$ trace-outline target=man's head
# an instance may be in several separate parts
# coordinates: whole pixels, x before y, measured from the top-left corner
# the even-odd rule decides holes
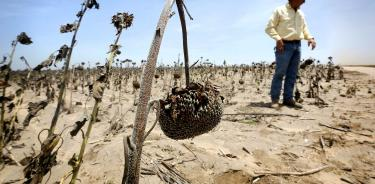
[[[298,9],[304,2],[305,4],[305,0],[289,0],[289,2],[290,6],[294,9]]]

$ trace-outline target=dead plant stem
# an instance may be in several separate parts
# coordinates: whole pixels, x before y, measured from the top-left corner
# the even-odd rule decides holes
[[[77,29],[75,30],[72,38],[70,47],[68,53],[65,63],[64,68],[64,78],[59,91],[59,95],[57,105],[51,124],[48,134],[48,136],[49,136],[53,135],[58,119],[60,112],[60,110],[63,104],[64,100],[64,92],[66,88],[66,84],[69,80],[70,75],[69,74],[69,66],[72,54],[73,48],[76,42],[76,36],[78,31],[83,17],[87,9],[86,2],[85,4],[81,15],[79,18],[77,25]]]
[[[129,145],[128,155],[123,155],[126,157],[125,160],[130,162],[127,164],[128,169],[124,171],[122,182],[124,184],[126,183],[131,184],[139,184],[140,162],[144,138],[145,130],[147,119],[147,108],[151,93],[153,79],[155,74],[155,69],[158,56],[162,40],[166,26],[168,22],[172,7],[175,1],[176,0],[166,0],[165,4],[157,25],[153,41],[148,56],[146,65],[144,69],[142,77],[140,90],[139,101],[137,108],[136,115],[134,123],[134,127],[132,135],[130,139],[131,144],[136,145],[135,149]]]
[[[4,139],[4,132],[3,127],[4,127],[5,109],[5,100],[3,100],[1,104],[1,111],[0,128],[0,164],[4,163],[3,162],[2,155],[2,151],[5,144]],[[13,60],[13,58],[17,44],[17,41],[13,41],[12,46],[12,50],[9,58],[10,58],[6,71],[7,73],[5,79],[5,84],[3,88],[2,95],[4,98],[6,95],[6,90],[9,79],[10,72],[10,68]]]

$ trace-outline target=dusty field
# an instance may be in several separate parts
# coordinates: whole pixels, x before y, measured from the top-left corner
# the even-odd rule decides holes
[[[375,78],[374,66],[370,67],[345,67],[345,70],[350,71],[356,71],[369,75],[370,78],[373,79]]]
[[[268,95],[270,80],[261,83],[258,91],[250,75],[246,74],[244,88],[238,84],[239,74],[229,78],[219,77],[212,81],[221,86],[222,95],[228,100],[224,110],[225,114],[245,113],[241,115],[224,115],[220,124],[212,132],[187,140],[177,141],[166,138],[158,125],[147,139],[143,149],[142,168],[154,170],[156,161],[161,160],[173,167],[185,178],[192,183],[200,184],[207,183],[231,184],[254,183],[261,184],[278,183],[324,183],[329,184],[356,183],[375,184],[375,95],[368,93],[369,87],[375,94],[375,68],[359,67],[349,67],[345,73],[346,81],[335,80],[322,84],[327,91],[320,96],[328,103],[328,107],[320,108],[311,104],[313,99],[304,98],[303,111],[283,107],[278,111],[268,108],[269,99]],[[128,83],[126,92],[121,94],[123,106],[121,111],[118,102],[118,93],[107,89],[99,115],[100,121],[94,125],[79,176],[81,183],[121,183],[124,162],[122,140],[125,135],[130,135],[135,114],[133,104],[134,95],[132,93],[131,83]],[[31,120],[30,125],[21,135],[21,139],[8,145],[15,159],[19,161],[25,157],[31,155],[33,149],[39,152],[40,146],[37,137],[39,131],[49,127],[56,106],[56,101],[39,112],[37,117]],[[57,156],[58,165],[53,168],[48,182],[48,173],[43,182],[52,183],[60,180],[71,168],[67,163],[74,153],[78,153],[82,138],[79,136],[71,138],[68,131],[63,134],[64,142]],[[89,100],[86,107],[84,106],[87,97],[78,90],[73,92],[73,104],[82,101],[83,105],[75,105],[73,114],[62,113],[58,122],[57,133],[69,125],[88,116],[94,103],[93,99]],[[0,172],[0,184],[23,178],[23,166],[7,165]],[[109,121],[116,115],[123,117],[124,128],[116,136],[109,133]],[[295,172],[300,173],[312,170],[323,166],[329,166],[319,172],[302,176],[292,175],[263,175],[256,173],[261,171],[282,172]],[[19,114],[20,123],[26,115],[28,102],[45,99],[44,95],[37,97],[31,91],[27,91],[23,108]],[[163,81],[159,79],[158,83],[153,85],[152,100],[166,96],[166,91],[162,91]],[[155,175],[141,175],[141,183],[164,183]],[[355,83],[358,88],[356,95],[351,97],[343,95],[348,87]],[[243,115],[247,113],[268,113],[287,114],[279,116]],[[322,126],[324,124],[332,127],[347,128],[345,132]],[[232,78],[236,82],[234,93],[230,92]],[[155,118],[154,112],[149,117],[149,127]],[[117,99],[111,103],[111,97]],[[307,87],[303,85],[301,92]],[[70,92],[66,93],[69,100]],[[166,80],[170,81],[170,74]],[[321,142],[325,145],[323,150]]]

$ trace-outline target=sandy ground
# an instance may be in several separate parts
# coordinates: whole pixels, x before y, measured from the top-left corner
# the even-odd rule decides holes
[[[245,86],[238,85],[239,75],[228,78],[221,77],[213,80],[222,87],[222,95],[229,101],[225,105],[224,114],[249,113],[279,113],[293,115],[297,117],[285,116],[266,117],[247,115],[224,115],[220,124],[211,132],[191,139],[178,141],[167,138],[158,125],[144,143],[141,167],[155,171],[155,162],[162,160],[171,166],[190,182],[197,184],[211,183],[228,184],[256,183],[261,184],[278,183],[323,183],[330,184],[353,183],[375,184],[375,178],[375,95],[368,93],[369,87],[375,93],[375,68],[351,67],[346,69],[345,81],[335,80],[321,85],[326,89],[320,97],[328,103],[328,107],[320,108],[311,104],[315,100],[305,98],[303,110],[299,110],[283,107],[278,111],[268,108],[270,79],[260,84],[258,91],[250,75],[245,75]],[[127,92],[121,93],[122,111],[119,106],[118,97],[119,93],[107,90],[99,114],[100,121],[94,125],[79,176],[81,183],[121,183],[124,162],[122,140],[125,135],[130,135],[135,114],[133,104],[134,96],[131,92],[131,84],[127,84]],[[37,117],[31,120],[30,126],[22,132],[21,139],[8,145],[17,161],[31,154],[33,148],[39,153],[40,147],[37,138],[39,131],[49,127],[56,106],[56,102],[39,112]],[[53,168],[49,179],[47,174],[43,182],[53,183],[59,180],[72,169],[67,163],[74,153],[78,153],[82,139],[78,136],[72,139],[67,131],[62,134],[64,143],[58,153],[58,165]],[[94,103],[92,99],[87,102],[86,108],[82,105],[75,105],[73,114],[62,113],[58,122],[57,132],[88,115],[91,111]],[[23,178],[23,166],[7,165],[0,173],[0,183]],[[259,177],[258,171],[291,172],[304,172],[327,165],[329,167],[316,173],[303,176],[280,176],[268,175]],[[123,117],[124,128],[116,136],[109,133],[109,120]],[[19,114],[20,123],[26,115],[28,102],[41,100],[46,97],[35,97],[32,91],[27,91],[24,107]],[[166,91],[162,91],[163,81],[159,79],[158,83],[153,86],[152,99],[158,99],[166,95]],[[140,183],[154,184],[163,183],[156,175],[141,175]],[[355,84],[359,87],[356,95],[350,98],[344,95],[347,88]],[[73,104],[86,101],[87,97],[79,92],[73,92]],[[319,122],[334,127],[348,127],[351,132],[338,131],[319,125]],[[155,119],[154,112],[149,117],[148,128]],[[230,92],[232,79],[236,82],[234,92]],[[321,138],[325,144],[324,151],[321,146]],[[46,137],[46,133],[42,133],[42,138]],[[302,92],[307,87],[301,86]],[[170,76],[164,80],[170,81]],[[111,97],[116,99],[111,102]]]
[[[373,67],[345,67],[345,70],[350,71],[356,71],[369,75],[370,78],[374,79],[375,78],[375,74],[374,70],[375,71]]]

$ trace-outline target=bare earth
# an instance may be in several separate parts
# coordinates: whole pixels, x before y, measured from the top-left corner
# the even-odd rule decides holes
[[[172,167],[191,183],[202,184],[206,183],[231,184],[254,183],[261,184],[278,183],[323,183],[330,184],[353,183],[375,184],[375,95],[367,92],[370,88],[375,94],[375,68],[361,67],[347,67],[345,74],[346,81],[333,80],[329,83],[322,83],[326,91],[320,96],[328,103],[328,107],[321,108],[310,104],[315,100],[305,98],[303,111],[282,107],[280,111],[268,108],[269,99],[268,95],[270,80],[262,83],[258,92],[250,76],[246,74],[244,88],[238,84],[239,74],[229,78],[222,77],[212,80],[221,86],[222,95],[230,102],[225,105],[224,114],[253,113],[278,113],[294,115],[299,117],[284,116],[266,117],[250,115],[224,115],[220,124],[211,132],[188,140],[176,141],[165,137],[158,124],[144,144],[141,168],[155,170],[155,161],[162,160]],[[131,135],[135,114],[133,104],[134,97],[130,82],[126,92],[121,94],[123,105],[122,109],[124,129],[116,135],[108,134],[109,121],[119,115],[118,92],[107,90],[99,114],[100,121],[94,125],[84,157],[84,161],[79,174],[80,183],[121,183],[124,159],[122,142],[124,135]],[[19,161],[26,156],[30,156],[34,149],[38,153],[41,147],[36,137],[41,130],[49,127],[56,105],[56,101],[39,112],[37,117],[31,120],[30,125],[22,134],[21,139],[8,145],[15,159]],[[58,181],[72,169],[67,163],[74,153],[78,154],[82,138],[78,136],[71,138],[67,130],[63,133],[64,143],[58,153],[58,165],[53,168],[47,184]],[[87,97],[79,91],[73,92],[73,104],[82,101],[83,105],[75,105],[73,114],[62,113],[58,122],[57,132],[90,114],[94,103],[93,98],[85,104]],[[0,183],[23,178],[23,166],[7,165],[0,173]],[[319,172],[302,176],[274,175],[264,176],[256,173],[261,171],[284,172],[306,172],[323,166],[329,166]],[[45,99],[44,95],[36,97],[31,91],[27,91],[24,107],[19,114],[20,123],[27,114],[27,104]],[[166,92],[162,90],[163,81],[159,79],[158,83],[153,86],[152,99],[158,99],[166,96]],[[155,175],[142,174],[139,183],[164,183]],[[356,95],[351,97],[345,96],[346,89],[355,83],[358,88]],[[338,131],[318,124],[321,123],[334,127],[348,127],[351,132]],[[155,119],[155,113],[150,113],[147,130]],[[230,93],[232,78],[236,82],[234,93]],[[321,145],[321,138],[325,144],[324,151]],[[110,106],[113,94],[116,100]],[[49,174],[46,174],[43,183],[47,181]],[[40,137],[46,138],[46,131]],[[170,74],[165,80],[170,81]],[[300,88],[305,92],[306,86]],[[70,182],[70,177],[65,182]]]
[[[375,71],[373,67],[345,67],[345,70],[350,71],[356,71],[369,75],[370,78],[374,79],[375,78],[375,74],[374,70]]]

